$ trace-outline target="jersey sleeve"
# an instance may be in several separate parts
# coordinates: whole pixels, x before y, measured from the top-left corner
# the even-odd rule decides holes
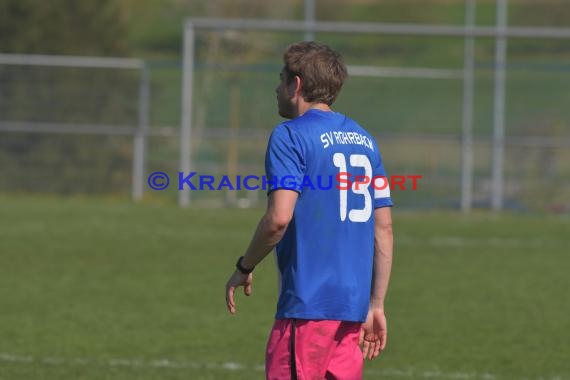
[[[265,162],[267,189],[268,193],[278,189],[285,189],[300,192],[305,170],[305,164],[300,143],[288,126],[284,124],[281,124],[275,128],[270,137],[266,153]]]
[[[378,160],[376,165],[373,170],[374,207],[375,208],[389,207],[393,206],[393,204],[390,193],[390,184],[384,168],[381,155],[378,149]]]

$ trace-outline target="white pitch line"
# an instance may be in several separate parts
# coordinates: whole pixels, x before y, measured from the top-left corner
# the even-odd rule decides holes
[[[435,236],[425,239],[421,239],[409,236],[401,236],[397,239],[399,244],[427,244],[436,247],[489,247],[529,248],[537,248],[554,245],[568,245],[568,241],[560,240],[533,238],[524,239],[493,237],[480,238],[476,237],[470,238],[462,236]]]
[[[37,357],[25,355],[17,355],[6,353],[0,353],[0,362],[53,365],[57,366],[66,365],[115,367],[142,368],[191,369],[203,369],[233,371],[250,371],[263,372],[265,369],[264,365],[251,365],[234,362],[213,363],[186,361],[177,361],[169,359],[156,359],[148,360],[126,359],[115,358],[106,360],[102,360],[86,358]],[[385,368],[386,369],[373,369],[365,370],[365,374],[372,374],[395,377],[402,377],[418,379],[426,379],[473,380],[499,380],[502,378],[491,373],[461,372],[443,372],[440,370],[426,370],[422,371],[411,368],[405,370]],[[524,379],[527,380],[569,380],[560,376],[553,376],[551,377],[541,377],[534,379]]]
[[[176,361],[169,359],[155,359],[144,361],[145,360],[113,358],[106,360],[102,360],[83,358],[38,357],[0,353],[0,361],[4,362],[21,363],[33,363],[51,365],[77,365],[84,366],[88,365],[114,367],[149,368],[168,368],[177,369],[181,368],[225,370],[232,371],[244,371],[249,370],[260,371],[264,371],[264,366],[260,365],[248,365],[234,362],[214,363],[210,363],[186,361]]]
[[[497,380],[501,379],[494,374],[486,373],[481,374],[472,372],[470,373],[456,372],[446,373],[439,370],[433,370],[419,371],[412,369],[405,370],[389,369],[381,369],[379,370],[371,370],[365,371],[365,373],[372,374],[377,374],[385,376],[404,377],[420,379],[441,379],[464,380]]]

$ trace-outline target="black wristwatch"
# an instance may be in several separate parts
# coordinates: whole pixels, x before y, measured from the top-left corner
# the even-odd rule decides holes
[[[243,267],[242,262],[244,258],[244,256],[241,256],[238,260],[236,264],[236,268],[243,274],[248,274],[252,273],[255,268],[255,265],[254,267],[250,269]]]

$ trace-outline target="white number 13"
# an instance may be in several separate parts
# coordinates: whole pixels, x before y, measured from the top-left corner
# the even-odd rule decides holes
[[[369,190],[370,182],[372,178],[372,168],[369,160],[366,155],[358,154],[350,155],[350,165],[353,167],[359,167],[364,168],[365,174],[364,174],[368,179],[367,183],[353,181],[350,190],[354,193],[364,196],[364,209],[353,209],[348,212],[348,217],[351,222],[364,222],[368,221],[372,213],[372,201]],[[347,216],[347,211],[348,189],[340,189],[340,217],[341,221],[345,221]],[[345,155],[341,153],[335,153],[333,157],[334,165],[339,169],[339,173],[348,173]],[[344,187],[348,187],[348,183]]]

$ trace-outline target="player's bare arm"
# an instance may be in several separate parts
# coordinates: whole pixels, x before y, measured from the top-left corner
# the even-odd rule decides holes
[[[244,269],[252,269],[263,260],[282,238],[293,216],[295,206],[298,196],[297,192],[289,190],[279,189],[269,194],[267,210],[259,222],[256,230],[243,258],[240,262],[240,266]],[[237,287],[243,286],[245,295],[249,296],[252,292],[252,284],[253,278],[252,273],[243,273],[240,270],[236,269],[226,284],[226,303],[229,311],[233,314],[236,312],[236,308],[234,294]]]
[[[387,324],[384,312],[384,303],[389,283],[392,263],[393,247],[393,241],[391,207],[377,208],[374,213],[375,223],[374,256],[373,273],[371,293],[370,306],[366,322],[363,325],[361,333],[361,343],[364,357],[370,359],[377,357],[386,346],[387,340]]]

